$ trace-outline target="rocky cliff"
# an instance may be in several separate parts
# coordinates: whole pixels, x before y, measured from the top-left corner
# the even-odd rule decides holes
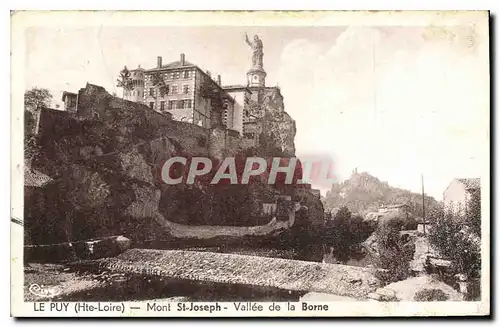
[[[295,149],[294,140],[296,133],[296,126],[295,122],[285,110],[284,101],[279,88],[275,87],[261,87],[257,88],[252,88],[252,99],[250,103],[250,110],[253,116],[259,117],[261,125],[260,146],[264,148],[270,153],[291,157],[295,155]]]
[[[164,162],[173,156],[182,156],[189,159],[195,156],[209,157],[210,132],[196,125],[175,121],[142,105],[111,96],[102,88],[91,85],[79,91],[78,114],[72,115],[52,110],[42,111],[38,137],[39,151],[33,159],[31,167],[51,177],[55,181],[47,187],[39,187],[30,191],[25,203],[26,239],[35,244],[42,244],[72,241],[119,234],[124,235],[136,242],[155,240],[181,241],[187,239],[237,239],[248,236],[267,236],[279,234],[293,225],[293,219],[272,219],[261,214],[260,210],[262,202],[271,202],[281,195],[302,201],[302,205],[309,208],[309,215],[299,217],[307,224],[323,220],[322,204],[305,189],[279,189],[269,184],[256,182],[250,185],[208,185],[200,182],[193,185],[166,185],[161,179],[161,168]]]

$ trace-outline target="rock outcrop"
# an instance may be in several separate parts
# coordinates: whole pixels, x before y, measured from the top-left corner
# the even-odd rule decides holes
[[[392,301],[411,302],[420,301],[416,295],[420,292],[427,290],[439,290],[445,297],[447,301],[463,301],[463,295],[458,292],[448,285],[432,276],[419,276],[390,284],[382,288],[377,289],[374,293],[369,294],[368,298],[378,301]],[[433,300],[426,300],[429,301],[436,301],[435,299]]]
[[[265,110],[264,125],[263,131],[267,138],[274,139],[277,148],[279,149],[287,156],[295,156],[295,149],[294,140],[296,133],[296,126],[295,122],[285,110],[284,107],[283,97],[278,88],[265,88],[263,92],[262,108]]]
[[[260,146],[266,149],[266,152],[291,157],[295,155],[295,149],[294,140],[296,133],[296,126],[295,122],[285,110],[283,98],[278,87],[258,87],[252,88],[252,99],[250,103],[250,111],[253,116],[257,117],[260,124]]]
[[[167,185],[161,180],[161,168],[165,161],[173,156],[193,157],[198,156],[210,157],[210,132],[198,126],[173,120],[140,104],[113,97],[100,87],[89,85],[84,89],[80,90],[77,115],[51,110],[42,110],[40,121],[38,140],[40,148],[32,163],[33,168],[55,180],[48,188],[40,188],[25,200],[25,223],[30,242],[34,244],[42,244],[82,240],[113,235],[123,235],[135,241],[198,239],[274,235],[290,227],[290,219],[273,220],[260,214],[259,209],[262,203],[271,201],[281,194],[286,194],[302,201],[302,205],[323,214],[321,203],[314,197],[302,194],[304,189],[297,191],[292,187],[284,191],[263,183],[227,187],[202,183]]]

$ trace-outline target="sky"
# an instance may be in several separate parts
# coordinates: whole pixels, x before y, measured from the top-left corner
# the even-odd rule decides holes
[[[453,178],[484,177],[484,162],[489,159],[489,77],[483,49],[486,38],[468,24],[445,27],[380,26],[276,27],[233,26],[229,27],[97,27],[73,28],[39,27],[26,29],[26,87],[44,87],[50,89],[59,104],[62,90],[76,91],[88,82],[103,86],[110,92],[121,94],[115,83],[122,66],[150,68],[155,67],[157,56],[162,56],[164,63],[179,60],[180,54],[185,52],[186,60],[215,75],[221,74],[223,84],[246,84],[246,72],[251,66],[251,52],[244,40],[244,35],[259,35],[264,45],[264,68],[267,73],[266,86],[279,85],[284,98],[285,110],[296,120],[297,132],[295,142],[297,155],[328,155],[335,158],[335,173],[339,180],[348,178],[353,169],[365,171],[394,186],[420,192],[423,173],[426,193],[442,201],[442,194]]]

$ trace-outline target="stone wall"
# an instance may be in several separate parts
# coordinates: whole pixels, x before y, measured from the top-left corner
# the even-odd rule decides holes
[[[68,124],[69,113],[67,111],[57,110],[46,108],[41,108],[38,114],[38,120],[36,128],[36,134],[47,134],[58,135],[60,128]]]

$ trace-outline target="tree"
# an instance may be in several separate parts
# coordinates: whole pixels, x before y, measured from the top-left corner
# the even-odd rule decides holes
[[[50,106],[53,97],[48,89],[35,87],[30,90],[25,91],[24,98],[24,103],[25,107],[24,114],[24,131],[25,133],[24,142],[25,158],[33,158],[36,153],[38,148],[35,133],[38,114],[42,108],[46,108]]]
[[[200,93],[202,97],[210,101],[211,105],[213,109],[211,113],[212,127],[218,126],[223,124],[222,118],[222,114],[225,108],[226,100],[227,100],[223,94],[220,88],[214,82],[209,79],[205,79],[201,85],[200,89]]]
[[[127,67],[125,65],[124,67],[120,72],[119,79],[117,79],[117,87],[121,87],[123,90],[123,94],[122,99],[127,91],[129,91],[133,89],[133,83],[131,78],[131,74]]]
[[[445,258],[451,260],[454,269],[456,273],[464,274],[469,279],[479,278],[481,274],[481,217],[480,196],[479,192],[473,195],[467,203],[465,213],[461,211],[454,211],[447,209],[443,209],[439,211],[434,211],[432,219],[433,224],[429,234],[429,241],[438,252]]]
[[[152,76],[152,84],[155,88],[155,95],[156,93],[155,100],[155,105],[158,110],[158,94],[159,94],[163,97],[167,92],[168,94],[168,86],[166,85],[164,80],[160,72],[155,72]]]
[[[466,208],[466,225],[470,227],[475,236],[481,239],[481,194],[480,189],[471,192],[471,197],[467,203]]]
[[[46,108],[50,106],[53,97],[48,89],[42,88],[36,88],[36,87],[29,90],[25,91],[24,97],[24,101],[25,109],[34,113],[38,112],[42,108]]]
[[[413,258],[415,250],[414,243],[401,237],[400,232],[404,224],[402,219],[395,218],[383,221],[379,224],[375,233],[377,239],[378,255],[379,253],[376,264],[379,269],[376,274],[378,279],[379,279],[385,284],[403,280],[410,276],[410,262]]]
[[[373,232],[373,228],[370,223],[363,220],[363,218],[357,215],[354,217],[347,207],[344,206],[337,212],[334,218],[328,225],[326,231],[327,239],[330,241],[333,248],[336,259],[342,262],[346,262],[350,257],[352,246],[360,243],[367,239]]]

